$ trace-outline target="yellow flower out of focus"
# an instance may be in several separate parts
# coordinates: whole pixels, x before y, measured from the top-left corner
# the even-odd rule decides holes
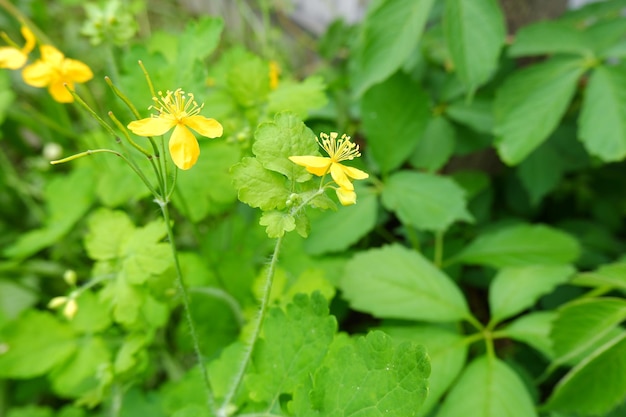
[[[172,159],[177,167],[184,170],[191,168],[197,161],[200,151],[196,138],[189,128],[208,138],[220,137],[223,132],[223,127],[217,120],[199,115],[203,105],[198,106],[194,99],[194,94],[187,94],[179,88],[173,92],[168,90],[165,96],[159,91],[159,97],[152,98],[156,105],[150,106],[159,113],[148,118],[131,122],[127,127],[135,134],[141,136],[159,136],[164,134],[174,127],[174,130],[169,140],[169,149]]]
[[[270,85],[270,89],[273,90],[277,88],[279,84],[279,77],[281,70],[280,66],[279,65],[276,61],[270,61],[269,64],[269,73]]]
[[[22,48],[11,46],[0,47],[0,68],[5,68],[14,70],[23,67],[28,58],[28,54],[34,49],[36,43],[36,39],[33,33],[25,26],[21,26],[21,32],[26,42]],[[3,32],[3,37],[7,37],[6,36]]]
[[[93,74],[90,68],[85,64],[77,60],[67,58],[58,50],[54,47],[49,45],[40,46],[41,58],[34,63],[24,68],[22,72],[22,76],[25,82],[32,86],[41,88],[46,87],[55,101],[62,103],[69,103],[75,100],[69,91],[67,91],[66,86],[73,91],[75,83],[83,83],[93,78]]]
[[[349,178],[356,179],[365,179],[370,176],[366,173],[356,168],[343,165],[341,162],[347,160],[352,160],[357,157],[361,156],[358,145],[351,142],[350,137],[344,134],[339,138],[337,132],[331,132],[330,135],[323,133],[320,134],[321,142],[318,138],[319,145],[328,153],[329,157],[311,156],[292,156],[288,158],[293,162],[305,167],[308,172],[318,176],[323,176],[330,172],[332,178],[339,187],[336,191],[338,198],[342,205],[350,205],[356,203],[356,196],[353,185]]]

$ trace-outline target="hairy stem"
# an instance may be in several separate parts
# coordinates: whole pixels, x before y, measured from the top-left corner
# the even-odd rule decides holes
[[[235,395],[243,379],[243,377],[251,359],[257,340],[258,340],[267,309],[275,271],[282,242],[283,237],[278,237],[267,272],[259,309],[249,340],[247,341],[244,356],[228,390],[224,398],[222,405],[218,411],[217,417],[227,417],[230,403]]]

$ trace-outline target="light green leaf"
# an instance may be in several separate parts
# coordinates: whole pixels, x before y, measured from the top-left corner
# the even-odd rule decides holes
[[[579,121],[580,125],[580,137],[589,153],[598,157],[606,162],[621,161],[626,155],[626,79],[624,67],[616,67],[600,66],[595,68],[589,80],[584,99]]]
[[[318,255],[331,252],[343,251],[359,240],[373,229],[376,222],[378,206],[377,197],[370,189],[362,189],[357,186],[356,190],[358,197],[357,204],[341,208],[340,210],[323,212],[312,220],[311,232],[309,237],[303,243],[306,251],[313,255]]]
[[[556,410],[565,412],[580,413],[584,415],[603,415],[622,402],[626,393],[626,335],[626,331],[621,333],[606,343],[577,365],[558,383],[545,407],[549,410]]]
[[[2,71],[0,74],[0,124],[1,126],[6,117],[7,110],[8,110],[14,101],[16,97],[15,93],[11,87],[11,80],[9,76],[9,71]],[[0,138],[1,140],[4,134],[0,132]]]
[[[368,312],[380,318],[394,318],[444,322],[462,320],[470,315],[467,305],[462,293],[452,280],[420,254],[398,245],[390,245],[356,254],[347,264],[340,285],[345,297],[355,310]]]
[[[285,313],[280,307],[271,309],[264,323],[263,338],[258,341],[254,353],[254,372],[246,377],[246,383],[251,397],[254,401],[276,406],[280,395],[294,393],[297,387],[315,371],[324,358],[336,331],[337,326],[336,319],[329,315],[327,301],[317,292],[310,298],[304,294],[296,295],[292,304],[287,305]]]
[[[461,416],[484,417],[533,417],[537,416],[532,400],[524,384],[517,374],[504,362],[495,357],[481,356],[473,361],[465,370],[444,401],[436,417],[457,417]]]
[[[433,174],[404,171],[400,171],[390,176],[386,182],[382,194],[382,203],[389,210],[393,211],[404,224],[413,226],[419,229],[435,231],[445,231],[453,222],[461,220],[472,221],[472,217],[467,210],[464,195],[464,190],[452,179]]]
[[[558,315],[554,322],[551,336],[554,344],[555,363],[560,364],[566,363],[584,352],[600,340],[620,323],[626,319],[626,301],[618,298],[587,298],[576,300],[567,304],[558,310]]]
[[[504,23],[504,19],[499,4],[494,0],[446,0],[443,19],[446,41],[458,76],[466,86],[473,90],[488,80],[497,67],[500,50],[504,43],[506,33]]]
[[[275,113],[288,110],[293,112],[304,120],[308,115],[309,111],[323,107],[328,101],[324,91],[326,87],[323,78],[318,76],[311,76],[300,82],[286,81],[280,82],[277,88],[269,93],[267,110],[269,114]]]
[[[526,314],[518,318],[499,331],[506,337],[528,344],[546,356],[546,358],[553,358],[552,341],[550,337],[550,333],[552,328],[552,324],[557,314],[552,311],[543,311]]]
[[[572,283],[576,285],[599,287],[608,286],[619,289],[623,292],[626,291],[626,262],[618,262],[614,263],[602,265],[596,270],[588,272],[581,273],[574,277]]]
[[[70,323],[77,332],[90,333],[94,333],[102,331],[108,328],[111,324],[111,320],[109,312],[102,300],[98,299],[94,293],[90,291],[83,291],[76,300],[78,305],[78,310],[75,316]]]
[[[413,150],[422,136],[430,116],[429,99],[418,84],[402,73],[396,73],[395,75],[368,90],[361,100],[361,110],[363,129],[367,137],[368,151],[374,158],[382,171],[388,172],[398,167],[409,158]]]
[[[227,84],[233,96],[242,107],[253,107],[265,102],[270,89],[269,82],[269,64],[260,58],[250,53],[246,53],[229,67],[227,75]]]
[[[385,1],[372,2],[364,21],[363,28],[350,65],[352,86],[355,97],[359,97],[371,86],[382,81],[398,70],[416,48],[429,15],[433,0],[389,0]]]
[[[122,248],[125,242],[135,229],[133,224],[128,215],[121,211],[113,211],[106,209],[99,209],[90,215],[88,221],[88,227],[89,231],[85,237],[85,248],[90,258],[96,260],[110,260],[115,259],[122,255]]]
[[[266,169],[280,173],[295,181],[302,182],[311,178],[311,174],[306,171],[304,167],[297,165],[287,158],[291,156],[319,155],[319,147],[315,135],[302,121],[298,116],[290,112],[284,112],[276,115],[273,122],[267,122],[260,125],[255,133],[255,140],[252,149],[261,165]]]
[[[456,142],[456,132],[452,124],[444,117],[441,116],[430,119],[422,137],[418,142],[409,161],[413,167],[423,169],[429,172],[434,172],[439,170],[446,164],[453,152]]]
[[[280,174],[265,169],[256,158],[247,157],[237,164],[231,170],[234,184],[238,191],[238,196],[241,201],[253,207],[258,207],[263,210],[280,209],[284,208],[291,192],[285,186],[285,178]]]
[[[463,369],[467,356],[468,344],[463,342],[463,337],[456,329],[427,324],[422,324],[407,326],[399,326],[391,324],[382,326],[381,330],[390,335],[395,343],[407,340],[414,341],[425,346],[431,365],[431,369],[436,370],[429,376],[429,392],[425,402],[416,415],[425,416],[438,402]]]
[[[490,285],[489,294],[489,302],[492,322],[498,322],[515,315],[532,306],[543,295],[550,293],[557,286],[564,283],[575,273],[575,269],[569,265],[527,265],[529,266],[509,267],[500,270]]]
[[[294,230],[296,227],[296,222],[293,216],[287,213],[274,210],[263,212],[263,213],[260,219],[259,224],[266,227],[266,232],[270,238],[275,238],[282,237],[287,232]]]
[[[103,205],[111,208],[121,206],[126,204],[130,201],[137,201],[149,195],[150,191],[138,176],[130,169],[128,165],[123,159],[111,156],[101,158],[103,167],[99,171],[95,188],[97,196]],[[92,134],[89,140],[95,140],[103,143],[103,147],[110,142],[110,136],[102,130],[96,138],[96,134]],[[132,152],[139,155],[135,158],[142,170],[152,169],[144,155],[137,152]]]
[[[70,325],[62,322],[48,312],[29,310],[19,318],[0,330],[0,346],[2,346],[2,353],[0,353],[0,377],[7,378],[31,378],[42,375],[61,363],[72,355],[76,349],[76,345],[74,341],[74,333]]]
[[[471,264],[488,265],[497,268],[512,266],[521,266],[537,264],[548,265],[559,265],[573,262],[579,256],[580,250],[578,242],[571,236],[557,229],[542,225],[535,225],[519,224],[503,227],[498,230],[481,235],[455,257],[454,261]]]
[[[0,329],[7,323],[15,319],[24,311],[34,306],[39,300],[40,295],[32,291],[28,286],[29,279],[17,279],[13,277],[0,277]]]
[[[145,348],[149,341],[145,334],[136,332],[126,335],[121,346],[117,352],[114,363],[114,368],[116,375],[121,375],[130,370],[138,364],[141,356],[146,356]]]
[[[509,77],[498,91],[494,105],[495,111],[495,132],[497,136],[496,145],[500,156],[508,165],[515,165],[523,160],[553,132],[566,110],[576,90],[578,78],[586,71],[581,59],[554,57],[542,63],[534,65],[520,71]]]
[[[455,121],[459,123],[467,126],[479,133],[483,133],[491,135],[493,131],[494,122],[493,111],[493,102],[478,98],[474,98],[470,103],[465,100],[460,100],[450,104],[445,110],[445,114]]]
[[[313,388],[309,396],[311,411],[297,410],[296,414],[305,417],[333,417],[348,416],[377,417],[383,415],[390,417],[405,417],[413,414],[422,406],[427,394],[427,379],[430,373],[430,365],[424,347],[413,342],[404,342],[394,347],[391,338],[382,332],[375,331],[357,339],[355,343],[344,343],[329,353],[321,369],[317,371],[313,377]]]
[[[105,342],[102,338],[96,336],[88,338],[79,345],[75,355],[73,355],[64,363],[59,365],[50,375],[53,390],[58,394],[64,397],[79,397],[99,386],[99,382],[98,375],[101,368],[108,365],[111,357],[111,353]]]
[[[563,53],[586,55],[592,53],[592,48],[583,32],[574,25],[556,21],[542,21],[521,28],[516,34],[514,43],[508,50],[508,54],[512,57],[516,57],[534,55],[549,55]]]
[[[192,222],[197,222],[211,214],[218,214],[227,210],[237,200],[237,194],[231,180],[230,168],[241,160],[241,151],[239,147],[221,140],[200,139],[200,145],[201,153],[197,162],[193,169],[183,171],[179,171],[176,186],[176,191],[172,198],[174,206]]]
[[[21,407],[11,407],[6,416],[7,417],[53,417],[54,415],[52,408],[32,405],[28,405]]]

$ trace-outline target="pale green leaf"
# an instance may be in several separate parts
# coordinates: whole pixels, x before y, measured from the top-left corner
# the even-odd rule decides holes
[[[434,117],[429,121],[422,138],[418,142],[409,161],[416,168],[420,168],[430,172],[435,172],[442,168],[448,161],[454,150],[456,142],[456,132],[452,124],[444,117]]]
[[[546,405],[546,409],[566,412],[579,413],[586,415],[603,415],[619,404],[623,402],[626,392],[626,331],[621,333],[603,345],[578,364],[558,383]]]
[[[457,417],[461,416],[484,417],[533,417],[537,416],[532,400],[524,384],[520,378],[506,363],[495,357],[482,356],[475,359],[465,370],[445,399],[436,417]]]
[[[554,344],[555,362],[560,364],[565,363],[578,356],[596,343],[626,319],[626,301],[618,298],[586,298],[577,300],[567,304],[558,310],[558,315],[554,322],[551,336]]]
[[[270,68],[268,63],[260,58],[250,53],[247,53],[242,56],[228,68],[227,79],[227,83],[232,95],[241,106],[246,107],[253,107],[265,102],[270,89],[269,82],[270,82],[269,75]]]
[[[275,238],[282,237],[287,232],[294,230],[296,227],[296,222],[294,217],[288,213],[273,210],[264,212],[263,213],[260,219],[259,224],[266,227],[266,232],[270,238]]]
[[[304,242],[304,247],[307,252],[313,255],[318,255],[331,252],[343,251],[363,237],[373,229],[376,222],[378,206],[377,197],[371,190],[357,187],[356,191],[358,196],[358,201],[355,205],[344,207],[336,211],[326,211],[313,218],[310,235]]]
[[[443,19],[446,41],[458,76],[470,89],[474,89],[488,80],[497,67],[499,55],[506,36],[503,16],[499,4],[494,0],[446,0]]]
[[[453,281],[420,254],[398,245],[390,245],[359,253],[352,258],[346,266],[340,285],[346,299],[355,310],[368,312],[378,317],[420,320],[439,322],[457,321],[466,318],[470,315],[467,305],[462,293]]]
[[[85,248],[90,258],[96,260],[112,260],[117,258],[122,255],[122,248],[125,242],[135,229],[133,224],[128,215],[121,211],[113,211],[106,209],[99,209],[91,214],[88,220],[88,227],[89,231],[85,237]]]
[[[580,137],[588,152],[606,162],[621,161],[626,155],[626,78],[624,67],[612,67],[600,66],[595,68],[589,80],[584,99],[579,121],[580,127]]]
[[[533,65],[517,72],[508,78],[498,91],[494,105],[495,111],[495,121],[496,145],[499,154],[503,161],[510,165],[515,165],[522,161],[554,131],[565,112],[576,90],[578,80],[585,70],[584,64],[581,59],[555,57],[539,64]]]
[[[566,282],[575,273],[575,269],[569,265],[526,265],[528,266],[510,267],[500,270],[490,285],[489,294],[489,302],[492,321],[497,322],[513,316],[534,305],[541,296],[550,293],[557,286]]]
[[[487,265],[499,268],[511,266],[521,266],[537,264],[550,265],[557,265],[571,263],[579,257],[580,249],[578,242],[568,234],[552,227],[541,225],[518,224],[504,227],[492,232],[482,234],[457,255],[453,257],[455,261],[464,263],[473,264]]]
[[[29,310],[19,318],[0,330],[0,345],[2,349],[0,355],[0,377],[7,378],[31,378],[45,374],[71,356],[76,351],[76,345],[74,339],[74,333],[70,325],[61,321],[48,312]]]
[[[90,333],[100,332],[106,330],[111,324],[111,320],[109,311],[104,303],[91,291],[83,291],[77,299],[78,310],[75,316],[70,323],[75,330],[79,332]]]
[[[455,182],[449,178],[433,174],[404,171],[400,171],[390,176],[385,184],[382,195],[382,203],[389,210],[393,211],[404,224],[413,226],[419,229],[434,231],[444,231],[456,221],[472,221],[472,217],[467,210],[463,189]]]
[[[307,117],[310,110],[317,109],[324,106],[328,101],[324,91],[326,87],[323,78],[316,76],[311,76],[300,82],[296,82],[290,81],[280,82],[277,88],[269,93],[267,110],[269,114],[275,113],[288,110],[293,112],[303,119]]]
[[[415,50],[422,34],[423,29],[429,16],[433,0],[396,0],[372,2],[371,7],[366,16],[355,52],[351,62],[351,80],[355,96],[359,96],[373,85],[382,81],[398,70]]]
[[[552,329],[552,324],[557,314],[552,311],[542,311],[526,314],[516,319],[510,323],[504,328],[499,331],[503,336],[528,344],[546,356],[546,358],[553,358],[552,341],[550,337],[550,333]]]
[[[592,53],[592,46],[582,31],[574,25],[558,21],[541,21],[521,28],[516,34],[514,43],[508,50],[508,54],[513,57],[527,56],[532,55],[543,55],[563,53],[586,55]]]
[[[256,158],[247,157],[237,164],[231,170],[235,187],[238,191],[239,200],[253,207],[258,207],[263,210],[280,209],[284,208],[291,192],[286,188],[284,175],[279,174],[265,169]]]
[[[367,137],[368,153],[371,154],[382,171],[388,172],[398,167],[409,158],[422,135],[430,117],[429,98],[418,84],[402,73],[398,73],[383,82],[371,88],[363,97],[361,101],[361,110],[363,129]]]
[[[255,133],[255,140],[252,149],[261,165],[266,169],[280,173],[295,181],[302,182],[312,178],[310,174],[302,167],[287,159],[291,156],[319,155],[319,147],[315,135],[302,121],[297,115],[291,112],[284,112],[276,115],[273,121],[260,124]]]

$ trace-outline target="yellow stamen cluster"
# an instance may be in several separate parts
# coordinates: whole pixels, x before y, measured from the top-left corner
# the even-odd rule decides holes
[[[357,157],[361,156],[358,145],[350,141],[351,137],[344,134],[338,139],[338,132],[331,132],[330,135],[324,133],[320,133],[321,142],[316,138],[320,146],[326,151],[333,162],[338,162],[346,160],[352,160]]]
[[[158,93],[159,97],[153,97],[154,105],[149,107],[159,112],[159,116],[169,115],[178,120],[199,114],[205,104],[198,105],[194,98],[194,94],[190,93],[186,94],[180,87],[173,92],[168,90],[165,95],[160,90]]]

